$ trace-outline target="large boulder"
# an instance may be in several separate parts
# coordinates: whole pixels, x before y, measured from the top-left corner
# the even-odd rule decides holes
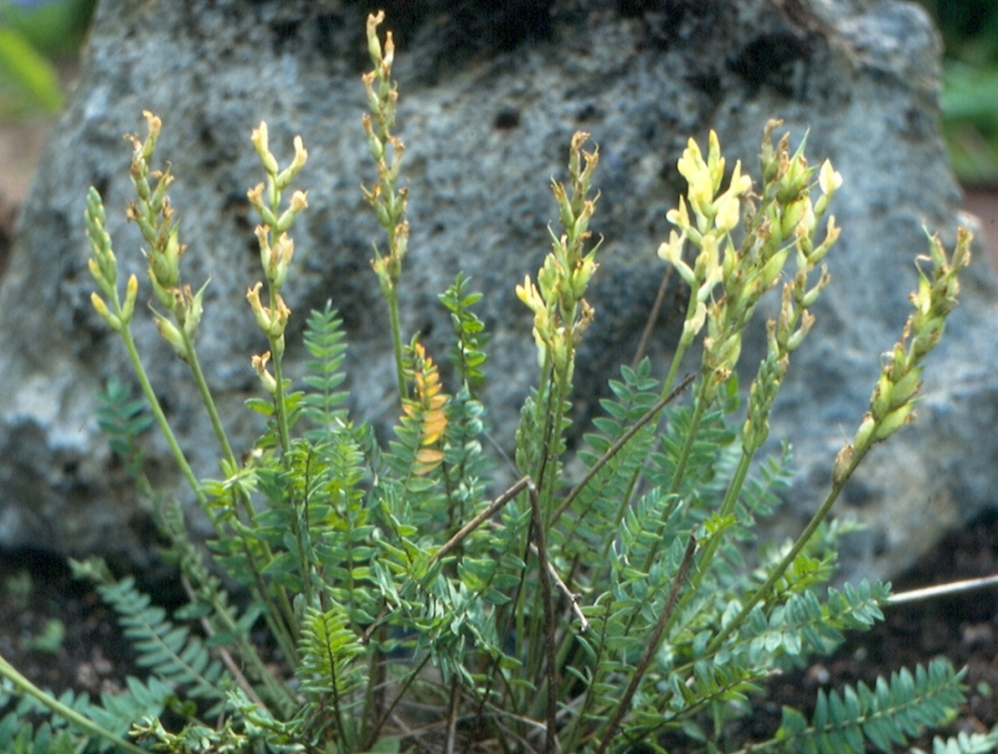
[[[816,310],[818,324],[796,356],[774,422],[773,435],[792,439],[800,472],[778,528],[793,532],[824,493],[835,451],[850,437],[867,404],[882,352],[891,347],[908,313],[907,295],[917,281],[913,257],[927,249],[923,226],[939,230],[952,243],[959,198],[939,136],[939,42],[928,19],[916,5],[892,0],[704,0],[390,0],[383,4],[399,45],[394,75],[402,87],[397,130],[405,142],[412,234],[403,282],[402,321],[439,353],[450,327],[435,297],[461,269],[487,294],[481,312],[492,334],[488,401],[495,437],[508,446],[535,364],[529,313],[513,294],[514,283],[537,268],[548,248],[548,225],[557,219],[548,177],[561,176],[572,131],[586,129],[600,145],[599,202],[593,229],[606,237],[590,300],[598,312],[578,362],[577,422],[581,427],[617,364],[631,359],[665,266],[654,253],[667,232],[666,212],[684,186],[675,164],[688,138],[716,128],[726,152],[754,170],[764,123],[780,116],[814,161],[829,157],[846,180],[833,209],[844,231],[829,263],[835,281]],[[241,405],[259,390],[248,356],[265,348],[243,294],[261,275],[245,190],[262,179],[248,132],[268,120],[274,152],[289,160],[293,135],[302,133],[312,156],[301,178],[311,205],[296,227],[298,254],[286,298],[295,315],[288,342],[296,343],[307,311],[331,298],[347,323],[355,411],[385,423],[396,410],[386,315],[369,262],[380,235],[359,188],[374,173],[359,120],[366,104],[359,76],[369,67],[362,29],[373,3],[347,0],[120,0],[99,4],[77,91],[53,131],[23,217],[0,307],[0,545],[40,546],[71,555],[93,550],[147,563],[148,520],[115,467],[94,420],[95,392],[108,377],[129,374],[121,345],[91,307],[82,214],[88,185],[101,190],[120,264],[141,274],[140,238],[124,220],[130,150],[120,135],[143,130],[143,109],[164,117],[159,151],[178,177],[170,195],[181,217],[185,277],[195,285],[211,277],[198,342],[209,381],[240,453],[259,429]],[[869,526],[850,542],[847,569],[873,577],[896,572],[951,527],[994,503],[998,383],[994,277],[982,257],[965,273],[963,301],[928,372],[919,422],[872,455],[841,503]],[[135,331],[159,395],[199,473],[212,476],[216,442],[186,372],[141,313]],[[163,443],[150,437],[147,457],[155,480],[185,497]],[[675,307],[667,307],[649,352],[660,370],[678,331]],[[744,364],[753,365],[764,345],[761,324],[746,346]],[[290,351],[292,374],[300,366],[301,348]]]

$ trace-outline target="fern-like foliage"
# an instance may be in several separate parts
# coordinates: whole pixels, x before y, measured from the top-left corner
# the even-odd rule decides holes
[[[144,494],[148,492],[148,483],[144,480],[143,463],[143,454],[137,440],[151,425],[153,420],[143,399],[132,398],[130,387],[116,378],[111,378],[103,390],[99,390],[97,394],[98,405],[96,411],[98,425],[106,437],[113,453],[122,460],[124,467],[130,478],[139,483]]]
[[[313,310],[309,316],[304,335],[304,342],[310,358],[305,361],[308,374],[305,378],[307,390],[303,399],[303,415],[313,428],[305,437],[315,440],[319,439],[332,440],[333,427],[346,421],[347,415],[343,405],[348,395],[347,391],[340,389],[346,379],[342,368],[346,347],[342,327],[343,321],[328,301],[322,311]]]
[[[94,581],[103,600],[117,611],[122,628],[137,654],[136,662],[140,666],[148,669],[152,676],[162,682],[155,687],[165,692],[160,702],[168,695],[183,695],[191,699],[202,700],[210,705],[209,714],[218,712],[224,705],[226,690],[221,662],[213,658],[207,646],[185,626],[177,625],[168,619],[164,609],[151,604],[151,599],[136,589],[134,580],[131,576],[117,581],[111,578],[104,565],[95,559],[82,563],[73,563],[76,576],[86,577]],[[147,696],[133,693],[129,698],[144,704],[150,700]],[[130,720],[137,720],[146,713],[130,715]]]
[[[487,358],[484,348],[487,340],[484,324],[471,309],[482,297],[481,293],[468,291],[470,280],[460,272],[446,292],[439,295],[439,300],[449,312],[454,330],[454,341],[449,354],[461,383],[467,386],[470,395],[474,396],[486,379],[482,368]]]
[[[389,443],[390,452],[384,456],[384,463],[394,474],[404,492],[407,514],[394,505],[393,515],[408,519],[410,514],[415,516],[410,522],[425,524],[431,520],[440,522],[446,520],[446,497],[443,493],[441,481],[436,473],[444,460],[443,441],[447,426],[447,406],[450,398],[444,393],[436,365],[417,341],[409,347],[409,358],[406,371],[414,386],[413,396],[404,400],[399,424],[395,428],[396,440]]]
[[[882,752],[892,752],[895,746],[904,745],[925,728],[943,723],[953,715],[963,699],[963,679],[966,671],[956,672],[947,660],[939,657],[927,666],[917,666],[914,674],[905,669],[893,674],[889,681],[881,678],[872,689],[862,682],[855,688],[847,686],[841,691],[819,691],[815,711],[811,721],[792,708],[784,707],[782,725],[773,740],[745,749],[746,752],[805,752],[809,754],[860,754],[866,750],[866,740]]]
[[[85,750],[98,751],[97,744],[88,745],[87,739],[60,717],[50,715],[48,709],[31,696],[18,696],[16,687],[8,678],[0,679],[0,709],[9,710],[0,720],[0,751],[16,754],[69,754]],[[97,708],[86,693],[77,694],[70,689],[57,696],[59,702],[86,716],[92,716]],[[102,752],[110,747],[106,745],[101,748]],[[30,718],[35,718],[35,722],[30,722]]]
[[[303,618],[300,649],[301,661],[296,674],[312,708],[303,714],[315,718],[324,726],[335,726],[338,738],[353,747],[359,728],[354,710],[363,700],[362,692],[367,680],[366,667],[360,659],[365,651],[356,635],[349,627],[350,619],[345,609],[337,605],[324,612],[315,608],[306,608]]]
[[[569,521],[557,530],[556,538],[563,530],[565,546],[563,551],[566,556],[579,557],[586,567],[601,573],[607,564],[608,549],[620,523],[627,513],[638,471],[653,447],[656,429],[654,422],[647,422],[611,455],[575,498],[570,508]],[[596,418],[593,423],[598,431],[584,436],[588,447],[580,451],[579,456],[590,470],[617,444],[629,429],[649,411],[659,396],[659,381],[651,377],[650,360],[644,359],[635,371],[626,366],[621,369],[623,381],[611,380],[609,386],[615,397],[603,399],[600,403],[607,416]]]

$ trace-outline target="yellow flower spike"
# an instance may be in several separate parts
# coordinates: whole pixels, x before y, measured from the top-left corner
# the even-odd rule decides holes
[[[162,123],[160,118],[149,111],[142,111],[147,123],[148,135],[146,141],[141,145],[140,154],[141,158],[147,163],[153,156],[160,132]]]
[[[184,296],[185,300],[183,322],[184,331],[188,338],[193,340],[203,313],[203,296],[208,284],[209,280],[204,283],[197,293],[192,296],[191,291],[189,286],[185,286],[185,291]]]
[[[715,272],[720,266],[720,257],[718,240],[713,234],[703,236],[699,253],[696,258],[694,268],[696,276],[698,280],[704,281],[713,276]]]
[[[90,257],[87,262],[89,271],[97,284],[104,293],[110,297],[114,297],[115,286],[113,281],[109,281],[96,258]],[[112,267],[110,271],[116,278],[116,268]]]
[[[810,201],[802,198],[791,203],[783,205],[780,220],[780,225],[778,230],[782,238],[792,238],[796,233],[797,227],[806,213]]]
[[[532,310],[536,315],[540,312],[547,313],[546,309],[546,305],[533,281],[526,275],[523,284],[515,286],[515,291],[518,298]]]
[[[691,186],[700,179],[701,175],[706,172],[707,168],[706,164],[703,160],[701,152],[695,140],[691,137],[688,141],[687,147],[682,154],[677,163],[678,170]]]
[[[727,233],[734,229],[738,224],[740,219],[740,201],[738,196],[729,192],[722,195],[715,202],[715,215],[714,222],[717,229],[723,233]]]
[[[384,21],[384,11],[378,11],[378,14],[369,14],[367,20],[366,35],[367,33],[368,49],[369,55],[376,66],[380,65],[382,58],[382,53],[380,41],[377,35],[377,27]]]
[[[667,219],[685,233],[689,233],[691,228],[691,224],[689,215],[684,197],[680,195],[678,208],[670,209],[667,213]]]
[[[276,336],[282,335],[289,319],[292,313],[290,309],[287,307],[283,298],[280,294],[276,294],[276,315],[275,317],[276,323],[279,328],[279,332],[273,333]]]
[[[819,174],[819,185],[824,195],[832,196],[841,186],[844,180],[840,173],[834,170],[832,164],[829,160],[825,160],[820,169]]]
[[[705,303],[701,301],[697,301],[695,307],[688,315],[684,323],[680,343],[685,348],[690,344],[703,327],[705,323],[707,314],[707,308]]]
[[[264,206],[263,199],[263,193],[265,188],[263,183],[259,183],[254,187],[248,190],[247,191],[247,197],[252,207],[259,213],[261,212]]]
[[[846,444],[839,452],[836,457],[833,467],[832,478],[833,484],[837,486],[843,484],[848,478],[852,469],[853,460],[855,457],[855,447],[851,444]]]
[[[294,242],[285,232],[277,239],[277,245],[270,250],[270,266],[267,270],[268,278],[275,289],[280,289],[286,280],[288,270],[294,254]]]
[[[677,234],[675,230],[670,230],[669,242],[663,242],[658,249],[658,256],[669,263],[676,268],[680,275],[687,284],[692,287],[696,284],[696,280],[693,271],[682,258],[683,251],[686,239],[685,234]]]
[[[252,366],[257,373],[266,392],[272,395],[276,394],[277,388],[276,380],[266,367],[267,363],[271,356],[271,352],[268,351],[261,355],[253,355],[251,359]]]
[[[274,254],[270,244],[270,232],[268,227],[263,225],[257,225],[254,230],[259,244],[261,265],[265,271],[268,271],[273,263]]]
[[[805,310],[801,315],[801,322],[799,328],[789,336],[784,347],[787,352],[792,352],[798,348],[812,327],[816,318]]]
[[[175,288],[166,288],[161,285],[152,273],[151,268],[147,269],[152,289],[158,302],[165,307],[172,310],[175,304],[176,299],[174,294]]]
[[[261,121],[259,127],[253,130],[251,136],[251,140],[262,162],[264,168],[267,173],[272,176],[278,173],[279,167],[276,159],[269,149],[269,136],[268,127],[265,121]]]
[[[573,345],[577,346],[580,344],[585,332],[595,319],[595,310],[585,299],[581,299],[581,314],[578,320],[572,327],[571,335]]]
[[[902,405],[878,422],[872,440],[874,442],[879,442],[886,439],[900,428],[915,421],[917,417],[914,411],[914,403],[910,402]]]
[[[880,375],[874,389],[870,401],[870,408],[872,416],[878,421],[884,418],[892,409],[893,384],[886,370]]]
[[[871,413],[867,412],[856,432],[853,442],[854,447],[864,450],[873,442],[873,434],[877,424]]]

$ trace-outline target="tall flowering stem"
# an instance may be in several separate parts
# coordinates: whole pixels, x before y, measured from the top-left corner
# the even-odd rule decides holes
[[[768,352],[750,392],[749,414],[745,429],[743,456],[718,515],[731,515],[755,451],[768,436],[768,415],[789,361],[789,353],[798,346],[814,322],[806,307],[812,305],[830,279],[824,269],[813,287],[808,279],[840,236],[833,217],[828,218],[821,243],[816,241],[820,222],[842,180],[828,160],[818,169],[809,167],[801,146],[791,155],[787,133],[773,146],[772,134],[782,121],[772,120],[765,126],[760,161],[764,180],[759,195],[752,194],[752,181],[736,162],[726,190],[721,190],[725,163],[716,134],[712,130],[706,159],[693,139],[678,162],[679,171],[688,181],[687,201],[680,197],[679,207],[668,212],[668,219],[678,228],[659,249],[659,255],[671,263],[692,290],[680,342],[664,387],[672,385],[682,354],[706,326],[700,377],[693,417],[672,478],[670,492],[679,492],[702,418],[736,368],[741,352],[743,333],[763,294],[778,284],[788,259],[795,258],[797,273],[784,289],[780,317],[768,324]],[[682,258],[687,239],[699,250],[692,267]],[[742,223],[743,238],[737,246],[731,232]],[[649,567],[658,551],[654,547],[645,562]],[[815,187],[821,192],[812,200]]]
[[[571,143],[569,163],[569,186],[553,180],[552,191],[558,205],[563,234],[553,235],[552,248],[538,273],[536,284],[528,275],[516,289],[517,296],[534,312],[533,332],[541,375],[540,389],[535,408],[535,424],[543,429],[542,451],[536,468],[520,470],[531,475],[540,493],[541,506],[546,526],[551,524],[553,485],[557,473],[546,474],[562,451],[565,405],[571,391],[577,347],[596,313],[583,296],[598,266],[594,258],[600,243],[589,248],[591,233],[588,228],[598,196],[590,196],[593,175],[598,162],[598,149],[589,152],[582,149],[590,134],[581,131],[575,133]]]
[[[288,234],[294,220],[307,206],[306,192],[298,190],[293,192],[286,207],[282,207],[282,192],[288,188],[307,161],[307,154],[300,136],[294,138],[294,159],[282,170],[269,148],[269,131],[264,121],[251,134],[251,140],[260,158],[267,177],[266,185],[262,183],[249,190],[246,195],[262,221],[255,229],[266,286],[266,304],[260,294],[265,284],[260,280],[249,288],[246,295],[258,325],[267,337],[270,348],[266,353],[252,357],[252,363],[264,387],[274,400],[278,431],[282,449],[287,452],[290,442],[282,365],[285,348],[284,333],[291,313],[280,292],[286,280],[294,252],[294,243]],[[266,364],[273,358],[273,375],[269,371]]]
[[[914,307],[893,350],[884,354],[881,372],[870,399],[870,407],[854,436],[838,453],[833,468],[831,489],[807,526],[761,586],[745,603],[738,615],[727,628],[714,637],[706,651],[716,650],[756,605],[770,593],[814,535],[865,455],[876,444],[885,440],[900,428],[914,421],[916,417],[914,409],[921,386],[922,362],[938,343],[942,335],[947,317],[957,304],[959,289],[958,273],[970,263],[972,232],[960,227],[953,255],[948,255],[938,235],[929,237],[930,253],[918,259],[928,263],[928,271],[919,265],[919,287],[909,297]]]
[[[392,134],[398,97],[397,87],[391,79],[391,69],[394,56],[394,44],[391,31],[387,32],[383,47],[376,29],[384,19],[384,11],[368,16],[367,27],[368,51],[375,69],[363,76],[370,112],[363,115],[363,124],[372,156],[377,164],[378,180],[371,188],[363,187],[365,200],[373,207],[378,221],[387,234],[388,252],[375,258],[371,263],[388,306],[399,393],[403,401],[408,398],[403,341],[401,335],[398,302],[398,292],[403,260],[407,251],[409,235],[409,225],[405,216],[408,192],[407,187],[397,188],[404,149],[402,141]]]
[[[148,246],[145,252],[147,271],[156,301],[168,314],[153,310],[153,318],[159,331],[176,353],[191,369],[223,451],[223,465],[233,469],[238,467],[222,426],[196,354],[194,339],[202,313],[202,299],[206,284],[196,294],[182,282],[179,264],[186,247],[179,242],[179,230],[166,191],[172,180],[170,172],[149,169],[161,128],[160,118],[146,112],[148,134],[145,141],[134,135],[126,137],[134,147],[130,171],[137,198],[127,209],[128,218],[137,223]],[[104,207],[99,193],[92,187],[88,194],[85,222],[91,252],[88,267],[100,291],[92,293],[91,300],[95,310],[121,337],[144,395],[182,473],[219,537],[227,537],[226,518],[231,513],[218,511],[210,502],[203,486],[194,473],[168,421],[149,379],[130,329],[138,293],[138,278],[132,274],[127,281],[124,301],[119,294],[117,262],[106,226]],[[270,689],[281,688],[252,645],[238,629],[231,610],[217,600],[212,605],[219,628],[236,636],[236,645],[242,657]],[[265,593],[258,563],[251,551],[245,550],[247,560],[257,579],[259,595]],[[240,498],[245,514],[251,522],[255,513],[247,496]],[[203,583],[201,601],[217,598],[213,588]],[[167,515],[157,510],[157,518],[161,520]],[[287,696],[278,691],[274,699]],[[294,650],[293,644],[286,642],[289,649]],[[275,635],[282,635],[275,625]]]

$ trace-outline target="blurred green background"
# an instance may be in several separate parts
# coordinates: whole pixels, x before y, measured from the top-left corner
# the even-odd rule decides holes
[[[942,34],[945,47],[943,107],[944,111],[944,131],[957,175],[967,184],[998,186],[998,0],[918,0],[935,18]],[[0,0],[0,120],[5,122],[56,113],[62,104],[65,75],[83,42],[96,0]]]
[[[944,131],[955,171],[963,183],[994,186],[998,185],[998,2],[994,0],[919,0],[935,17],[944,41],[944,88],[942,102],[944,113]]]
[[[63,100],[63,88],[60,77],[60,68],[71,64],[83,43],[96,0],[0,0],[0,118],[6,121],[58,112]]]

